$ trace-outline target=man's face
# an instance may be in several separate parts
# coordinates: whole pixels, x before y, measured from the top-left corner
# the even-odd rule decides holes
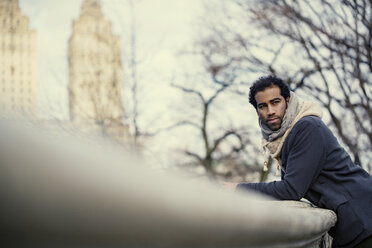
[[[280,129],[282,122],[282,120],[285,114],[288,102],[289,102],[289,96],[286,100],[280,93],[280,88],[276,85],[266,88],[262,91],[256,93],[255,97],[257,104],[257,113],[259,117],[272,131],[276,131]]]

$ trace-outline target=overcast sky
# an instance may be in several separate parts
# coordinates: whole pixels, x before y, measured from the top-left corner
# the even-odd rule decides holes
[[[191,46],[195,35],[195,21],[201,13],[201,0],[134,0],[135,8],[138,58],[146,62],[141,66],[146,67],[142,76],[142,81],[146,81],[146,76],[151,77],[152,84],[156,84],[156,89],[164,95],[170,82],[165,83],[165,78],[170,78],[177,66],[177,52],[187,46]],[[68,118],[67,88],[68,82],[67,51],[68,40],[72,31],[72,22],[79,16],[83,0],[66,0],[62,1],[46,0],[19,0],[21,8],[23,14],[29,17],[30,23],[30,28],[37,31],[39,54],[39,117],[48,117]],[[121,36],[122,47],[127,46],[129,41],[130,27],[130,8],[127,0],[101,0],[103,11],[107,19],[112,22],[114,33]]]
[[[171,87],[171,82],[180,75],[187,73],[192,74],[203,68],[199,64],[183,60],[178,53],[192,48],[199,31],[200,18],[204,13],[203,0],[135,0],[135,6],[137,46],[137,54],[140,61],[138,77],[141,84],[139,98],[140,124],[144,124],[143,131],[152,131],[147,128],[168,126],[181,118],[198,118],[199,113],[197,107],[191,110],[196,110],[195,116],[190,116],[176,108],[181,108],[190,103],[190,99],[184,99],[180,90]],[[30,28],[36,30],[39,50],[39,117],[48,119],[52,118],[69,119],[68,102],[68,65],[67,58],[68,40],[72,31],[72,22],[79,17],[83,0],[66,0],[62,1],[46,0],[19,0],[23,15],[29,16]],[[130,13],[129,0],[101,0],[105,17],[112,22],[114,33],[121,36],[122,50],[122,63],[126,62],[130,37]],[[149,152],[159,154],[155,147],[166,150],[177,147],[182,150],[189,144],[195,144],[195,137],[183,129],[178,131],[178,128],[171,133],[165,132],[150,141],[145,142],[152,148]],[[210,125],[221,125],[225,122],[240,122],[245,121],[250,109],[247,102],[234,109],[236,113],[233,119],[226,118],[213,123],[209,122]],[[129,112],[132,103],[127,81],[128,73],[124,71],[123,93],[124,111]],[[165,163],[173,163],[178,160],[174,152],[165,152],[162,160],[171,161]],[[178,80],[187,86],[200,84],[203,80]],[[220,111],[225,107],[223,101],[213,107]],[[227,99],[231,106],[233,99]],[[199,135],[198,131],[193,135]],[[249,116],[255,117],[254,113]]]

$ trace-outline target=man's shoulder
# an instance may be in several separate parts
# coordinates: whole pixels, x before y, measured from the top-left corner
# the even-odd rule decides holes
[[[287,139],[286,141],[290,143],[297,141],[298,141],[309,142],[305,140],[317,140],[317,143],[318,142],[323,139],[325,133],[329,132],[328,131],[326,126],[319,117],[315,116],[306,116],[297,121],[296,123],[293,127],[293,128],[289,134]]]
[[[306,116],[302,118],[294,125],[294,128],[305,128],[318,127],[324,124],[320,118],[316,116]]]
[[[295,123],[292,130],[289,134],[292,138],[297,136],[298,135],[305,136],[314,135],[316,136],[320,134],[330,134],[330,130],[320,118],[316,116],[305,116]]]

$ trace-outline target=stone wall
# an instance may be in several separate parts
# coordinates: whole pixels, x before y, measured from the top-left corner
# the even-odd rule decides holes
[[[103,143],[99,138],[86,140],[77,135],[72,135],[56,129],[52,130],[41,129],[30,124],[8,123],[0,120],[0,196],[2,200],[0,211],[0,227],[3,232],[2,239],[13,247],[56,247],[226,247],[324,247],[327,231],[336,223],[336,216],[332,211],[313,207],[303,202],[288,202],[276,201],[253,192],[230,193],[211,183],[191,181],[182,174],[170,174],[166,172],[153,170],[142,160],[134,155],[134,151],[126,151],[109,143]]]

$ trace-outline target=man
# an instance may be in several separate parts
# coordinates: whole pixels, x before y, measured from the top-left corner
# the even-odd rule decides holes
[[[299,200],[304,197],[319,207],[331,209],[337,214],[338,220],[336,224],[329,232],[334,238],[335,247],[372,247],[372,178],[366,171],[353,163],[350,157],[340,145],[329,129],[321,120],[321,108],[313,103],[303,101],[296,96],[281,79],[274,76],[258,78],[250,88],[249,101],[256,109],[263,138],[263,149],[269,151],[281,172],[282,180],[266,183],[255,183],[225,184],[226,188],[243,190],[244,189],[255,190],[282,200]],[[264,168],[268,168],[265,160]]]

